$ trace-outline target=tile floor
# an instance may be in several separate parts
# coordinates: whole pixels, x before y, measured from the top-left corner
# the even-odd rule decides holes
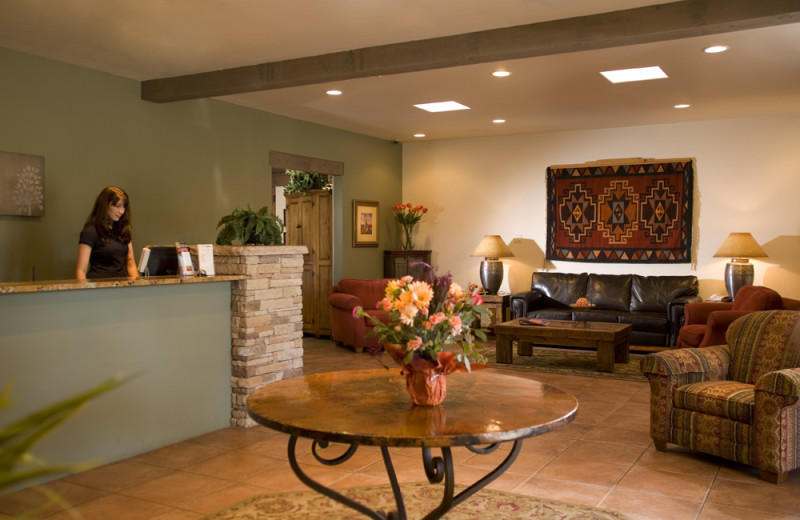
[[[746,467],[672,446],[667,454],[655,451],[648,435],[648,385],[644,383],[516,371],[512,375],[537,378],[575,394],[581,404],[576,420],[565,428],[526,441],[518,458],[508,471],[490,486],[497,489],[613,509],[639,520],[800,519],[800,471],[792,472],[788,482],[780,486],[763,483]],[[222,429],[150,452],[49,483],[44,488],[57,492],[87,520],[194,520],[252,495],[305,488],[292,473],[286,457],[286,435],[260,427],[244,430]],[[301,465],[315,479],[337,488],[387,482],[378,448],[362,448],[345,465],[324,468],[314,462],[308,444]],[[305,373],[376,367],[376,359],[333,345],[329,340],[305,339]],[[504,454],[477,455],[460,448],[454,451],[457,481],[466,485],[479,478]],[[8,519],[43,502],[40,493],[30,489],[0,497],[0,520]],[[396,449],[393,458],[400,481],[425,481],[418,449]],[[65,511],[53,508],[34,517],[58,520],[74,518]]]

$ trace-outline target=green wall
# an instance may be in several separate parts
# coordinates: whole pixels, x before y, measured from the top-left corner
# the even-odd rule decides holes
[[[32,218],[0,216],[0,281],[22,281],[45,280],[73,278],[78,234],[98,192],[107,185],[120,185],[131,196],[135,254],[146,244],[212,243],[216,236],[216,223],[222,215],[249,203],[256,207],[271,205],[269,150],[344,162],[345,175],[334,183],[334,278],[351,277],[373,278],[382,276],[382,250],[395,248],[391,206],[401,199],[401,145],[209,99],[162,104],[141,101],[137,81],[0,48],[0,150],[45,156],[45,216]],[[379,201],[382,220],[379,248],[352,248],[352,203],[353,199]]]

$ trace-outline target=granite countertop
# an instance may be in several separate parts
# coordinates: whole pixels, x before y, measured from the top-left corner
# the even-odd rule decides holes
[[[86,281],[70,280],[58,280],[23,282],[12,282],[0,283],[0,294],[45,292],[56,291],[90,289],[123,287],[139,287],[157,285],[173,285],[191,283],[204,283],[242,280],[247,276],[237,275],[218,275],[209,277],[193,276],[189,277],[175,276],[162,276],[140,277],[136,279],[124,278],[95,279]]]

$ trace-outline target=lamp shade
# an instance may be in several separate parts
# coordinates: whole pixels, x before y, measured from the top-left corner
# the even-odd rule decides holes
[[[768,256],[761,246],[755,240],[750,233],[731,233],[713,256],[716,257],[739,258],[755,258]]]
[[[499,235],[485,235],[471,255],[471,256],[476,257],[496,258],[505,257],[514,257],[513,253]]]

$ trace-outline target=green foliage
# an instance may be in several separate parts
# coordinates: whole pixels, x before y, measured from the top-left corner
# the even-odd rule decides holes
[[[231,245],[233,240],[237,240],[243,245],[280,245],[282,241],[283,223],[276,215],[270,213],[267,205],[255,212],[248,203],[247,209],[237,208],[230,214],[222,217],[218,223],[217,228],[223,227],[219,231],[216,241],[217,245]]]
[[[329,189],[330,182],[330,176],[322,174],[307,172],[296,170],[287,169],[286,172],[290,177],[290,181],[284,190],[284,194],[301,193],[306,193],[313,190]]]
[[[85,468],[81,465],[69,465],[49,466],[30,453],[31,449],[46,435],[78,411],[90,400],[123,384],[127,379],[117,376],[101,383],[96,387],[35,412],[0,429],[0,495],[9,488],[25,485],[45,477],[63,473],[71,473]],[[7,385],[0,394],[0,411],[9,407],[10,385]],[[49,507],[52,503],[63,502],[58,495],[45,489],[41,491],[49,497],[50,501],[42,507]]]

